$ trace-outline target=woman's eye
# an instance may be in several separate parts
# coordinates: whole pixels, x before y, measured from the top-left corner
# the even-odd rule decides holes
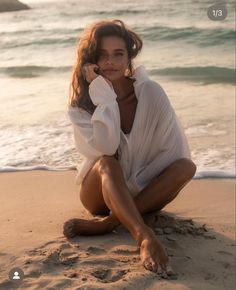
[[[104,58],[109,56],[106,54],[106,53],[100,52],[98,55],[99,58]],[[124,55],[122,52],[119,52],[115,53],[114,57],[120,57]]]

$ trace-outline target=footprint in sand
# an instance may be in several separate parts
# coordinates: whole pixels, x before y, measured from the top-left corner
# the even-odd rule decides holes
[[[38,247],[38,249],[40,249],[45,248],[49,246],[54,245],[58,246],[60,244],[65,244],[65,240],[64,242],[63,240],[59,238],[56,240],[49,241],[43,244],[42,246]]]
[[[232,253],[226,251],[221,250],[219,251],[216,252],[223,255],[232,256],[233,256]]]
[[[218,261],[218,262],[223,268],[228,270],[229,269],[233,268],[233,266],[231,265],[232,264],[226,261]]]
[[[116,246],[118,247],[113,247],[113,248],[110,252],[115,254],[122,255],[139,255],[139,248],[135,247],[125,246]]]
[[[79,257],[78,253],[73,250],[75,249],[64,249],[63,251],[62,249],[59,255],[59,259],[61,264],[71,266],[76,263]]]
[[[43,263],[47,265],[50,264],[62,265],[71,266],[76,263],[79,257],[78,253],[73,250],[75,249],[68,248],[62,249],[58,248],[60,249],[54,249],[47,251],[46,257],[43,261]]]
[[[216,279],[216,275],[213,273],[208,272],[206,273],[205,274],[204,279],[207,280],[215,280]]]
[[[106,250],[104,250],[103,248],[95,247],[91,247],[93,246],[89,247],[88,246],[87,250],[89,253],[97,255],[104,254],[106,254]]]
[[[110,258],[106,258],[103,256],[102,256],[98,258],[92,257],[93,258],[88,258],[85,260],[80,262],[79,265],[81,266],[85,266],[87,265],[97,267],[100,265],[106,266],[109,267],[116,266],[117,264],[117,260]]]
[[[131,265],[134,265],[139,263],[140,262],[140,258],[139,253],[140,252],[139,248],[131,246],[124,246],[122,245],[113,247],[110,253],[112,254],[116,261],[120,262],[125,264],[128,263]]]
[[[31,268],[32,268],[31,264],[37,265],[40,264],[45,266],[52,265],[60,265],[71,266],[75,263],[76,263],[79,257],[78,252],[78,250],[76,249],[68,243],[61,241],[50,241],[39,247],[33,250],[27,252],[28,256],[25,260],[24,264],[27,265]],[[35,274],[31,274],[31,276],[33,275],[37,275]]]
[[[25,278],[38,278],[42,275],[42,271],[40,266],[37,264],[33,265],[30,265],[30,267],[26,269],[25,270]]]
[[[99,282],[107,283],[110,282],[115,282],[123,278],[130,271],[129,269],[125,270],[121,270],[111,269],[113,270],[107,269],[100,269],[93,272],[91,272],[91,275],[98,279]]]
[[[30,256],[40,255],[42,256],[46,255],[46,254],[48,250],[57,248],[58,249],[62,249],[71,247],[72,246],[68,243],[59,239],[57,240],[50,241],[32,250],[27,251],[26,253]]]

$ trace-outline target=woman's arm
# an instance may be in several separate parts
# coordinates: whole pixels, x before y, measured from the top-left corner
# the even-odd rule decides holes
[[[92,116],[87,112],[75,107],[68,107],[68,114],[73,125],[75,142],[76,147],[80,154],[81,154],[88,158],[93,158],[105,155],[114,155],[120,143],[120,116],[118,104],[116,101],[117,96],[112,87],[102,76],[98,76],[89,84],[89,92],[92,102],[97,106]]]

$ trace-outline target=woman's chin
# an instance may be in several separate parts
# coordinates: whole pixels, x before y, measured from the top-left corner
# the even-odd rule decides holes
[[[125,76],[119,75],[104,75],[104,78],[105,76],[108,80],[112,81],[116,81],[119,80],[123,77]]]

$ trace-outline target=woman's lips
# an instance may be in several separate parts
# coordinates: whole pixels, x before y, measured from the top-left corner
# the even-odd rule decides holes
[[[105,73],[113,73],[117,71],[118,70],[104,70]]]

